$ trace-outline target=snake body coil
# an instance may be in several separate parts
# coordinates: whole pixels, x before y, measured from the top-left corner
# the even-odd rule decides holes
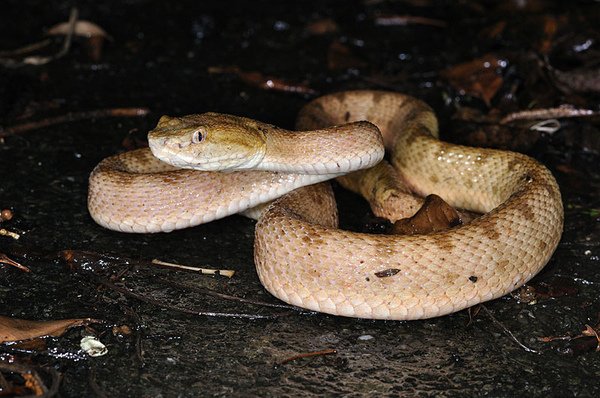
[[[146,149],[106,158],[91,174],[88,207],[94,219],[104,227],[129,232],[159,232],[195,225],[248,209],[281,196],[263,211],[255,230],[255,261],[259,278],[267,290],[280,299],[297,306],[337,315],[379,319],[419,319],[443,315],[504,295],[530,280],[548,261],[560,240],[563,224],[563,210],[559,188],[548,169],[527,156],[511,152],[454,145],[437,140],[437,121],[429,106],[409,96],[380,91],[350,91],[320,97],[305,106],[299,114],[297,128],[308,132],[297,135],[248,119],[216,114],[206,114],[176,119],[164,118],[148,137],[153,153],[172,166],[158,160]],[[420,195],[436,193],[452,205],[484,214],[469,223],[442,232],[411,236],[362,234],[338,229],[335,202],[328,184],[307,185],[335,177],[345,186],[366,195],[375,213],[393,220],[407,216],[417,210],[420,202],[405,193],[409,189]],[[215,171],[217,158],[223,158],[224,169],[257,168],[277,171],[238,171],[229,173],[176,169],[181,166]],[[332,144],[327,136],[331,129],[340,137]],[[391,163],[382,162],[384,144]],[[351,156],[338,157],[341,145]],[[234,151],[247,154],[224,160]],[[340,175],[362,168],[368,169],[345,176]]]

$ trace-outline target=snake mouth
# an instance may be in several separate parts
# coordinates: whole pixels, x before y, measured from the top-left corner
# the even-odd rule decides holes
[[[153,155],[160,160],[168,164],[179,168],[203,171],[229,171],[254,168],[261,162],[265,155],[265,151],[257,151],[249,154],[245,153],[237,153],[230,151],[224,152],[219,155],[213,153],[208,157],[184,151],[179,145],[173,143],[167,138],[161,139],[150,139],[148,144]]]

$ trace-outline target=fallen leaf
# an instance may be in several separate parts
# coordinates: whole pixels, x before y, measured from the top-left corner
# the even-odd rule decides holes
[[[436,195],[432,194],[427,196],[421,208],[416,212],[414,216],[396,221],[392,227],[391,232],[393,234],[412,235],[443,231],[455,226],[462,224],[460,216],[456,210],[446,203],[443,199]]]
[[[505,20],[500,20],[502,21],[499,21],[493,25],[487,28],[482,31],[482,36],[486,37],[490,39],[499,39],[505,30],[507,23]]]
[[[252,86],[267,90],[281,91],[306,95],[315,95],[319,93],[305,84],[292,83],[282,79],[265,75],[263,73],[256,71],[244,71],[236,66],[232,66],[230,67],[208,67],[208,73],[212,74],[231,73],[236,75],[244,82]]]
[[[111,40],[113,39],[99,26],[92,22],[84,20],[77,20],[74,26],[73,34],[87,39],[86,44],[88,56],[92,61],[96,62],[100,60],[101,58],[103,46],[106,39]],[[55,25],[46,32],[47,35],[68,35],[70,30],[70,22],[65,22]]]
[[[568,352],[574,355],[580,355],[584,353],[594,351],[598,351],[599,346],[598,343],[598,339],[594,336],[585,336],[580,338],[575,338],[570,341],[567,347],[567,352]]]
[[[445,78],[455,89],[461,93],[482,99],[489,107],[492,100],[503,83],[503,78],[500,71],[507,67],[507,61],[492,54],[488,54],[479,58],[453,66],[441,72],[441,76]]]
[[[0,316],[0,343],[24,340],[47,336],[59,337],[69,328],[77,326],[84,326],[93,323],[98,323],[103,321],[90,318],[71,319],[44,321],[34,321]]]
[[[558,29],[558,22],[556,17],[548,15],[543,16],[543,37],[540,44],[538,49],[540,53],[544,54],[548,54],[552,47],[552,42],[556,33]]]
[[[336,40],[331,43],[327,53],[327,66],[329,70],[357,69],[367,66],[367,63],[353,54],[352,53],[349,47]]]
[[[333,19],[329,18],[323,18],[314,21],[306,25],[305,30],[308,33],[312,35],[324,35],[332,33],[335,33],[339,31],[339,27]]]
[[[74,34],[82,37],[89,38],[95,36],[99,36],[110,39],[110,37],[101,27],[94,23],[86,20],[78,20],[74,26]],[[46,33],[49,35],[68,35],[69,33],[70,25],[67,21],[53,26]]]

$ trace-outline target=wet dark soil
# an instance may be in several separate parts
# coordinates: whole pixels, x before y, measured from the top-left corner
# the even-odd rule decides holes
[[[592,87],[599,58],[599,6],[597,2],[535,2],[325,1],[277,2],[213,1],[41,2],[9,0],[0,5],[0,50],[12,50],[43,39],[44,30],[67,19],[73,3],[81,18],[95,22],[110,34],[99,59],[91,60],[86,39],[76,37],[68,55],[44,65],[23,64],[23,56],[0,54],[0,124],[3,128],[73,112],[110,108],[145,107],[151,111],[145,117],[97,118],[61,123],[5,137],[0,146],[0,208],[13,210],[14,217],[0,226],[21,234],[19,241],[0,235],[0,252],[31,268],[31,274],[0,264],[0,315],[35,320],[93,317],[105,323],[75,328],[61,337],[49,338],[33,347],[10,344],[0,345],[0,364],[17,363],[39,371],[45,384],[52,385],[50,368],[60,372],[60,397],[100,396],[170,397],[175,396],[484,396],[497,397],[600,396],[600,360],[593,341],[585,348],[576,340],[540,341],[541,337],[579,335],[586,327],[599,325],[600,205],[600,143],[597,117],[560,119],[560,129],[552,133],[532,131],[517,123],[495,140],[493,123],[456,118],[459,110],[467,109],[486,115],[570,104],[577,108],[598,110],[598,92]],[[292,129],[297,110],[314,96],[307,88],[322,94],[351,88],[382,88],[411,94],[430,103],[440,116],[443,136],[450,140],[521,149],[550,167],[560,183],[566,212],[564,237],[546,268],[528,284],[534,300],[512,294],[485,304],[485,309],[421,321],[402,322],[359,320],[245,304],[174,286],[168,281],[270,303],[279,303],[260,286],[252,261],[253,221],[235,216],[191,229],[156,235],[129,235],[105,230],[93,222],[86,209],[87,177],[99,160],[142,142],[160,116],[214,111],[243,115]],[[448,67],[480,58],[487,53],[500,60],[490,76],[482,74],[478,91],[444,77]],[[151,258],[237,270],[233,278],[205,276],[156,268],[147,264]],[[344,227],[357,229],[368,219],[368,208],[359,198],[337,188]],[[197,311],[255,315],[256,319],[185,314],[136,299],[100,283],[98,277],[165,304]],[[108,355],[92,358],[80,350],[80,337],[94,333],[108,348]],[[91,252],[85,267],[70,269],[59,252],[67,249]],[[295,355],[329,349],[337,353],[284,362]],[[40,52],[47,55],[61,48],[62,39],[56,38]],[[266,76],[274,76],[282,91],[265,89]],[[567,83],[553,75],[553,69],[571,73]],[[238,71],[259,71],[251,78]],[[488,91],[500,79],[497,93]],[[0,368],[5,376],[19,377]]]

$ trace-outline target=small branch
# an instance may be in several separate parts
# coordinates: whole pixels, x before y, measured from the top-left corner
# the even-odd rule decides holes
[[[539,352],[526,346],[519,341],[510,330],[507,329],[501,322],[497,320],[485,306],[481,305],[481,307],[484,311],[490,318],[495,323],[510,337],[522,348],[526,351],[529,352],[539,354]]]
[[[182,265],[163,261],[157,259],[153,259],[150,263],[170,268],[174,268],[176,269],[197,272],[204,275],[221,275],[230,278],[235,274],[235,270],[229,270],[213,269]]]
[[[1,230],[0,228],[0,236],[7,236],[12,238],[16,240],[20,239],[20,235],[17,233],[2,228]]]
[[[298,307],[282,304],[276,304],[234,296],[229,295],[213,291],[213,290],[191,286],[181,283],[172,281],[159,277],[158,280],[163,283],[176,288],[193,291],[198,293],[220,298],[225,300],[236,301],[242,303],[248,304],[268,307],[275,308],[279,308],[297,311],[305,311]]]
[[[563,118],[580,117],[587,117],[600,114],[600,112],[589,109],[578,109],[570,105],[564,105],[556,108],[537,109],[514,112],[507,115],[502,118],[499,123],[502,124],[507,124],[516,120],[528,120],[551,119]]]
[[[78,9],[72,6],[70,13],[68,24],[68,32],[66,36],[61,49],[55,54],[51,56],[34,56],[26,57],[23,61],[24,64],[33,65],[43,65],[60,58],[64,56],[69,52],[71,45],[76,23],[78,18]]]
[[[328,355],[337,354],[337,350],[335,349],[326,349],[324,350],[316,351],[298,354],[290,357],[280,362],[281,365],[300,359],[318,356],[323,356]]]
[[[269,90],[300,94],[305,95],[318,95],[317,91],[305,84],[293,83],[287,81],[283,79],[271,76],[267,76],[260,72],[256,71],[242,71],[238,66],[222,67],[208,67],[208,74],[233,74],[239,77],[246,84],[265,90]]]
[[[375,18],[375,25],[382,26],[395,26],[418,25],[425,25],[443,28],[447,28],[447,23],[441,20],[418,16],[408,15],[382,15]]]
[[[13,50],[7,51],[0,51],[0,57],[4,57],[17,56],[36,51],[49,45],[52,41],[49,39],[45,39],[40,42],[29,44],[19,48]]]
[[[274,319],[283,316],[288,314],[261,315],[259,314],[235,313],[227,313],[204,311],[200,311],[168,305],[162,301],[150,298],[133,292],[126,288],[118,286],[93,274],[89,273],[88,275],[96,282],[110,289],[118,292],[130,297],[155,306],[190,315],[200,316],[217,317],[237,318],[254,319]]]
[[[112,117],[139,117],[147,115],[150,112],[148,108],[109,108],[107,109],[102,109],[89,111],[75,112],[70,112],[66,114],[48,118],[37,121],[23,123],[5,128],[0,127],[0,138],[23,133],[28,131],[46,127],[58,124],[77,121],[89,119]]]
[[[11,259],[3,253],[0,253],[0,263],[2,263],[13,266],[24,272],[31,272],[31,270],[27,267]]]

